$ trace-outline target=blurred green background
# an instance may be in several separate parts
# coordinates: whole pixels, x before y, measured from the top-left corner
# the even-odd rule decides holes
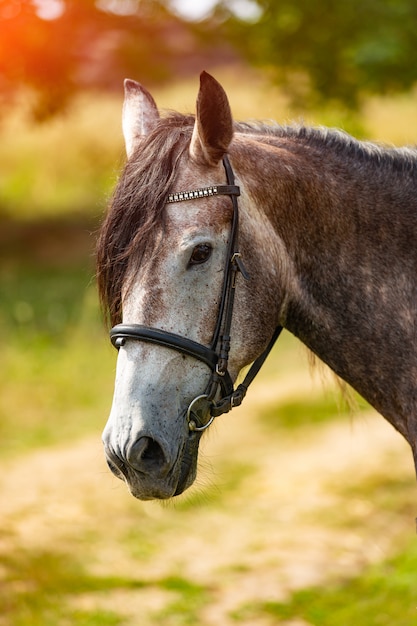
[[[0,325],[1,356],[0,399],[0,626],[115,625],[227,625],[347,626],[356,624],[409,626],[417,617],[417,548],[413,532],[416,498],[411,454],[397,434],[358,397],[349,406],[332,377],[319,367],[310,370],[304,349],[289,335],[283,336],[242,408],[213,426],[204,445],[198,486],[171,505],[136,502],[108,471],[102,457],[100,437],[111,403],[115,361],[99,312],[94,279],[94,248],[97,230],[124,159],[121,131],[122,80],[128,76],[146,84],[160,107],[193,112],[200,70],[208,70],[225,86],[236,119],[296,120],[341,127],[357,136],[398,145],[417,143],[417,46],[417,6],[413,0],[328,2],[245,0],[214,2],[128,0],[1,0],[0,5]]]

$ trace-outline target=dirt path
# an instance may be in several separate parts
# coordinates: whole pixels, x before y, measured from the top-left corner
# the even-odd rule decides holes
[[[286,434],[276,438],[262,432],[251,417],[259,405],[254,399],[247,402],[245,410],[222,421],[206,441],[202,464],[213,468],[203,471],[202,482],[218,484],[217,495],[202,499],[201,505],[187,508],[186,503],[168,507],[155,503],[139,503],[129,496],[123,484],[111,476],[105,465],[98,435],[69,446],[34,453],[3,465],[0,477],[1,519],[0,550],[4,553],[20,550],[85,550],[88,567],[97,575],[117,575],[156,582],[141,589],[116,590],[106,594],[81,594],[74,601],[84,607],[97,606],[120,611],[142,626],[154,623],[149,616],[168,601],[166,593],[158,589],[157,581],[167,576],[178,575],[217,590],[214,602],[204,609],[203,622],[207,626],[236,624],[227,616],[245,602],[284,599],[292,590],[355,573],[368,564],[386,558],[402,539],[413,535],[416,503],[411,455],[406,444],[383,419],[370,412],[346,421],[338,421],[307,431],[302,435]],[[222,498],[222,488],[231,481],[228,473],[232,467],[242,468],[242,477],[237,479],[236,488]],[[390,499],[392,485],[396,486],[394,503]],[[132,543],[125,538],[136,533]],[[137,622],[138,610],[143,617]]]

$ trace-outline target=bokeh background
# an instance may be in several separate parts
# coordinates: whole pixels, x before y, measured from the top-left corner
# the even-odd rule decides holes
[[[226,87],[235,118],[290,120],[341,127],[361,138],[398,145],[417,143],[417,5],[414,0],[222,0],[155,0],[0,0],[0,626],[230,626],[235,624],[305,626],[408,626],[417,620],[417,549],[414,526],[417,504],[412,454],[398,434],[353,393],[348,403],[337,382],[287,333],[280,341],[242,407],[216,422],[205,437],[197,486],[171,504],[139,503],[106,468],[99,438],[110,408],[116,355],[110,347],[98,307],[94,277],[94,247],[97,230],[124,159],[121,131],[122,81],[126,76],[140,81],[151,90],[159,106],[193,113],[200,70],[208,70]]]

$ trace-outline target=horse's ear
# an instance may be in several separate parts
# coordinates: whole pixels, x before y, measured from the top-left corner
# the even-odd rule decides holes
[[[122,122],[122,126],[127,155],[129,159],[134,152],[143,136],[147,135],[153,128],[159,119],[158,109],[152,96],[145,88],[135,81],[128,79],[124,81],[125,98],[123,107]]]
[[[200,88],[197,99],[197,107],[196,120],[191,141],[190,150],[191,156],[197,160],[214,166],[219,162],[227,151],[233,136],[233,121],[228,98],[222,86],[208,73],[202,72],[200,76]]]

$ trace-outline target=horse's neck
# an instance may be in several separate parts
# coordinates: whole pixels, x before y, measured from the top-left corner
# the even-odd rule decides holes
[[[307,151],[290,154],[287,162],[283,151],[274,159],[265,159],[262,172],[271,182],[270,188],[264,185],[264,206],[288,257],[285,264],[290,270],[285,288],[287,299],[283,320],[285,326],[405,434],[404,418],[415,412],[414,388],[417,377],[416,337],[417,267],[417,177],[392,172],[391,176],[364,162],[360,166],[348,167],[335,154],[323,154],[321,159]]]

